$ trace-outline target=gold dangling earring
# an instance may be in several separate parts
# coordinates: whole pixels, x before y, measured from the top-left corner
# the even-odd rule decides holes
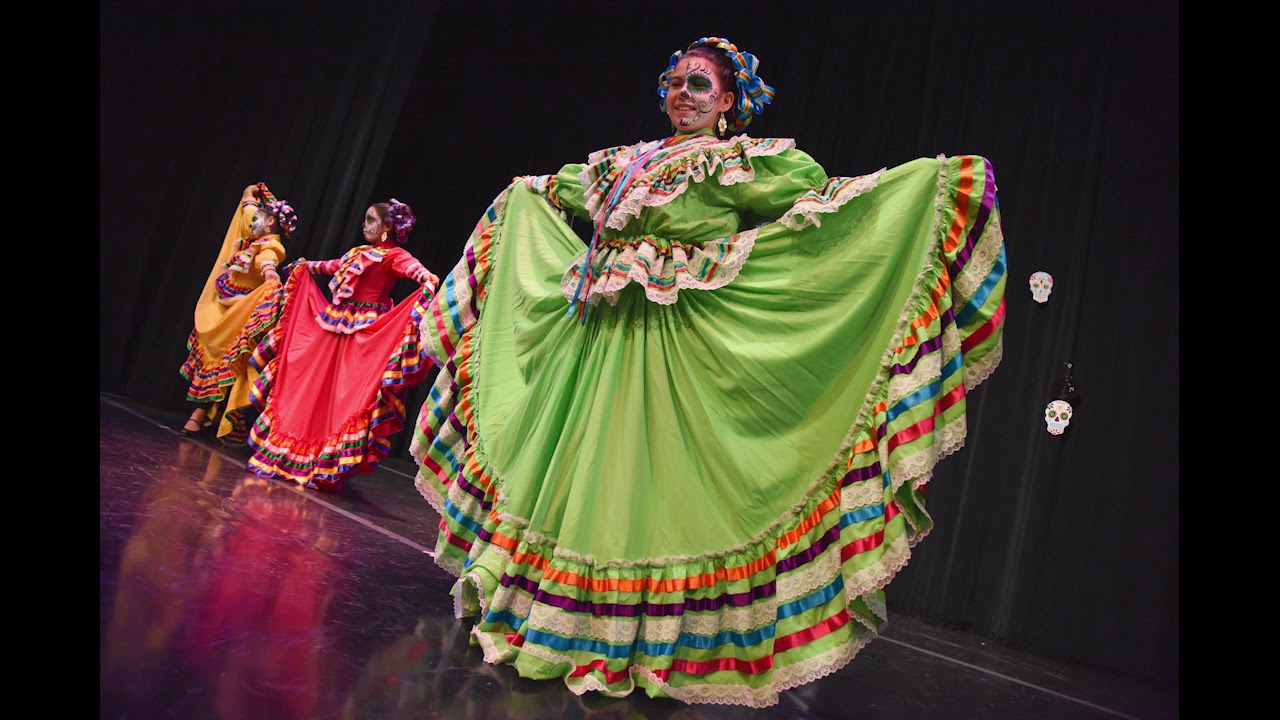
[[[387,232],[384,231],[381,236],[381,239],[384,243],[387,239]]]
[[[723,113],[721,113],[717,124],[720,136],[723,137],[727,129],[727,124]]]

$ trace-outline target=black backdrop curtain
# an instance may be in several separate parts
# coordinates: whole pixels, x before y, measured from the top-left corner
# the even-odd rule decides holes
[[[1154,2],[748,2],[667,7],[548,0],[544,2],[285,4],[268,13],[117,2],[103,5],[101,28],[101,388],[170,409],[184,409],[180,364],[195,298],[243,185],[262,179],[299,208],[303,229],[289,247],[290,257],[330,258],[360,241],[356,227],[367,204],[394,196],[413,205],[420,221],[407,247],[440,276],[454,265],[467,235],[489,202],[514,175],[552,172],[598,148],[663,136],[670,131],[654,88],[670,52],[705,34],[725,36],[761,59],[760,73],[778,92],[750,135],[793,137],[832,174],[856,175],[937,153],[986,155],[997,172],[1009,264],[1004,364],[970,399],[968,447],[940,466],[930,495],[937,528],[889,590],[890,610],[992,635],[1023,649],[1171,685],[1178,681],[1178,315],[1178,6]],[[1076,417],[1063,437],[1045,432],[1044,408],[1069,361],[1077,390]],[[1047,304],[1033,303],[1026,282],[1039,269],[1057,281]],[[407,398],[411,421],[426,395],[426,383]],[[393,456],[407,457],[407,431],[393,444]]]
[[[297,237],[286,244],[291,261],[303,253],[315,260],[335,256],[351,244],[352,226],[363,214],[424,46],[422,38],[430,32],[432,5],[412,2],[265,4],[240,1],[219,3],[103,2],[100,23],[100,335],[100,383],[103,389],[164,407],[182,406],[186,384],[174,371],[186,358],[185,337],[191,330],[193,308],[244,186],[261,180],[295,206],[300,219]]]

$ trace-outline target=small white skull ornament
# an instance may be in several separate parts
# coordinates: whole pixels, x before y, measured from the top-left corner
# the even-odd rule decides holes
[[[1065,401],[1061,400],[1054,400],[1046,407],[1045,418],[1048,433],[1055,435],[1061,435],[1069,424],[1073,413],[1073,409],[1071,405]]]
[[[1029,284],[1034,300],[1039,303],[1043,303],[1047,301],[1052,291],[1054,281],[1051,275],[1042,271],[1037,271],[1030,276]]]

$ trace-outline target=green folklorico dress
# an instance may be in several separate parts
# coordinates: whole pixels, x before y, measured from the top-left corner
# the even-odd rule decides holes
[[[860,177],[831,177],[791,140],[694,134],[603,150],[552,175],[516,178],[486,210],[422,323],[423,339],[441,370],[417,421],[411,453],[421,465],[416,485],[441,516],[436,562],[460,578],[454,590],[459,615],[479,615],[472,633],[490,663],[512,663],[523,677],[562,678],[572,691],[625,695],[637,688],[683,701],[768,706],[784,691],[838,670],[886,625],[884,588],[932,526],[923,494],[935,463],[964,444],[966,394],[994,370],[1001,357],[1006,262],[992,166],[981,156],[925,158]],[[567,212],[603,227],[587,281],[579,283],[586,247],[564,219]],[[576,290],[587,315],[566,317]]]

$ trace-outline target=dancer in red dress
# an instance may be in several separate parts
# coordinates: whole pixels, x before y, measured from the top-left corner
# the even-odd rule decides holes
[[[262,412],[250,432],[249,443],[255,451],[248,464],[257,474],[288,479],[312,488],[337,491],[350,474],[372,472],[388,451],[391,437],[404,426],[404,392],[424,379],[431,364],[421,343],[419,325],[424,306],[432,301],[439,279],[402,247],[416,220],[409,206],[394,199],[368,208],[362,230],[367,244],[356,246],[341,257],[326,261],[298,260],[286,284],[284,305],[279,323],[258,346],[251,361],[261,374],[251,399]],[[390,291],[402,276],[422,285],[421,290],[392,307]],[[331,274],[332,301],[327,299],[311,277],[312,273]]]

